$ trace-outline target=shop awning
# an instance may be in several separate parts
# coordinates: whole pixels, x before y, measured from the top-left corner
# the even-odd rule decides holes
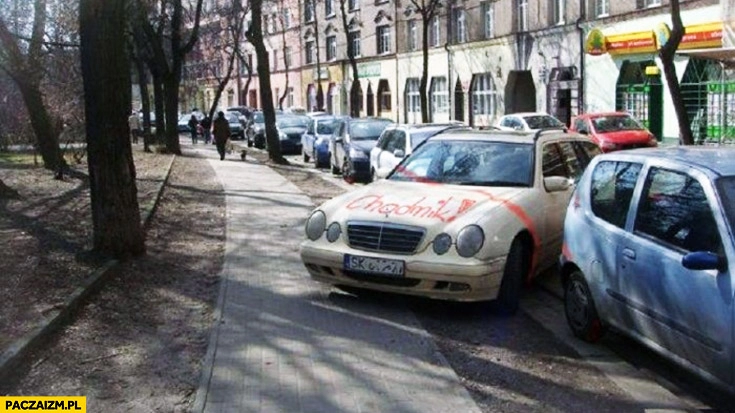
[[[717,48],[694,49],[684,50],[678,50],[676,54],[709,59],[710,59],[719,61],[730,67],[735,67],[735,47],[721,47]]]

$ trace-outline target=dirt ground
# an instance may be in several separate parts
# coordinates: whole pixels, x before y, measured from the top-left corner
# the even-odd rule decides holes
[[[151,411],[156,412],[186,412],[193,403],[212,321],[224,251],[225,229],[225,197],[214,172],[206,160],[185,155],[176,158],[159,206],[147,234],[147,255],[123,264],[120,272],[93,297],[74,320],[30,357],[8,382],[0,383],[0,395],[85,395],[91,412]],[[44,315],[57,307],[102,261],[89,258],[91,222],[85,164],[74,165],[75,174],[63,181],[55,181],[50,174],[27,157],[0,156],[0,179],[20,193],[19,199],[0,199],[0,244],[12,246],[0,250],[0,271],[5,275],[0,287],[0,351],[33,328]],[[143,153],[140,147],[134,146],[140,207],[150,204],[172,158],[166,155]],[[345,191],[339,186],[325,182],[309,168],[269,165],[307,192],[316,205]],[[250,150],[248,157],[263,162],[267,161],[265,152]]]
[[[160,204],[147,234],[148,255],[122,264],[120,271],[90,301],[73,321],[27,360],[10,380],[0,384],[0,395],[85,395],[92,412],[152,411],[160,412],[187,411],[193,400],[210,328],[224,251],[225,229],[225,204],[221,186],[207,160],[186,156],[177,156]],[[0,270],[4,275],[0,288],[0,350],[4,350],[15,339],[28,332],[49,310],[57,307],[81,281],[87,277],[100,262],[83,258],[90,245],[91,223],[85,165],[74,165],[78,177],[55,182],[48,172],[24,159],[0,158],[0,178],[20,194],[20,199],[0,201],[0,245],[12,246],[0,252]],[[136,145],[135,154],[139,200],[142,207],[150,204],[171,160],[171,156],[145,153]]]

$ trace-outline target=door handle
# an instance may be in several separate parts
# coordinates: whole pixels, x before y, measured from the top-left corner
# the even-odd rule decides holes
[[[635,251],[629,248],[623,248],[622,253],[623,256],[631,260],[635,260],[636,259],[636,255]]]

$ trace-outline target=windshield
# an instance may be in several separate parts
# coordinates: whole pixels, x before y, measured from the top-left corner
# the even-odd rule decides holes
[[[390,180],[428,182],[465,185],[490,186],[509,186],[526,187],[531,186],[533,177],[533,145],[525,143],[514,143],[483,141],[445,140],[429,140],[401,163],[389,178]]]
[[[277,126],[280,128],[307,127],[308,125],[309,119],[308,117],[294,116],[290,116],[286,117],[279,117],[277,120]]]
[[[264,123],[264,116],[262,112],[258,112],[254,114],[253,117],[255,123]]]
[[[229,123],[239,123],[239,115],[236,113],[231,112],[227,112],[225,115]]]
[[[643,129],[639,123],[629,116],[607,116],[605,117],[599,117],[592,120],[596,131],[604,133],[609,132],[628,130],[639,130]]]
[[[393,121],[383,120],[372,120],[370,121],[354,121],[350,123],[350,139],[355,140],[377,140],[382,132]]]
[[[523,117],[530,129],[554,128],[555,127],[563,127],[565,126],[562,122],[551,116],[547,115],[537,115],[533,116]]]
[[[331,135],[333,132],[336,125],[336,119],[330,118],[331,119],[319,120],[316,122],[317,126],[316,133],[319,134],[326,134]]]

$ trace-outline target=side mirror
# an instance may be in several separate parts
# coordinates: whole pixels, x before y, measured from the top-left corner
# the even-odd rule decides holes
[[[721,256],[711,252],[701,251],[688,253],[682,257],[682,266],[691,270],[713,270],[724,271],[726,268],[726,260]]]
[[[561,176],[552,176],[544,178],[544,185],[545,189],[549,192],[560,192],[568,190],[572,185],[572,184],[569,178]]]
[[[395,151],[394,149],[393,155],[397,158],[404,158],[405,156],[405,151],[401,149],[396,149]]]

